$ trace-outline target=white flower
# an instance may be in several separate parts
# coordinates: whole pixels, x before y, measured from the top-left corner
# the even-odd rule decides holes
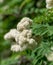
[[[28,30],[26,29],[22,31],[20,35],[25,37],[30,38],[32,37],[32,30],[30,29]]]
[[[18,29],[11,29],[4,37],[4,39],[15,39],[15,43],[17,44],[11,46],[11,50],[16,52],[20,51],[24,51],[25,49],[34,47],[36,44],[35,40],[32,38],[32,30],[28,27],[31,25],[32,21],[32,20],[26,17],[24,18],[18,23],[17,28]]]
[[[15,36],[15,40],[17,44],[19,42],[19,38],[20,34],[18,34]]]
[[[4,37],[4,39],[10,39],[15,38],[18,34],[19,36],[19,32],[15,29],[11,29]]]
[[[46,8],[50,9],[53,8],[53,0],[46,0]]]
[[[51,52],[51,53],[47,55],[46,53],[46,58],[47,56],[48,61],[53,61],[53,52]]]
[[[22,45],[26,43],[27,41],[27,39],[25,37],[21,36],[19,38],[19,43],[18,41],[19,45]]]
[[[9,32],[5,34],[4,37],[5,40],[11,39],[11,34]]]
[[[11,29],[9,33],[11,33],[11,36],[15,38],[17,34],[18,36],[19,32],[15,29]]]
[[[30,23],[32,23],[32,20],[30,18],[26,17],[25,17],[21,19],[20,24],[25,23],[23,22],[28,21]]]
[[[12,45],[11,47],[11,51],[16,52],[20,51],[20,47],[21,49],[20,45],[14,44],[16,45]]]
[[[15,38],[16,43],[18,43],[19,39],[21,33],[17,31],[17,35],[16,33]]]
[[[20,35],[26,37],[27,37],[27,34],[29,30],[23,30]]]
[[[27,45],[23,45],[22,47],[19,45],[16,44],[11,46],[11,51],[15,52],[24,51],[27,47]]]
[[[20,31],[24,31],[22,30],[26,28],[22,25],[24,24],[21,24],[17,26],[17,30]]]
[[[28,39],[26,40],[30,43],[28,44],[34,44],[35,42],[35,40],[31,38],[32,39]]]
[[[27,34],[27,38],[31,38],[32,36],[32,30],[30,29]]]
[[[0,0],[0,3],[3,3],[4,1],[5,0]]]
[[[53,2],[53,0],[46,0],[46,4],[47,3]]]
[[[27,22],[26,20],[23,24],[23,25],[25,28],[26,30],[30,25],[28,21]]]
[[[22,31],[24,29],[30,28],[29,27],[32,22],[32,20],[26,17],[22,19],[17,25],[17,30]]]
[[[53,5],[49,4],[48,5],[47,3],[46,8],[50,9],[53,8]]]

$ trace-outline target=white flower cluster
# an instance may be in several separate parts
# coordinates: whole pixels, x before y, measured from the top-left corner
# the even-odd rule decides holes
[[[46,8],[50,9],[53,8],[53,0],[46,0]]]
[[[26,48],[30,48],[35,46],[37,43],[36,42],[32,37],[32,30],[30,28],[31,23],[32,25],[32,20],[26,17],[24,17],[17,25],[17,29],[11,29],[4,37],[5,40],[10,39],[15,39],[15,43],[17,43],[11,46],[11,50],[16,52],[25,50]]]
[[[4,0],[0,0],[0,3],[3,3]]]

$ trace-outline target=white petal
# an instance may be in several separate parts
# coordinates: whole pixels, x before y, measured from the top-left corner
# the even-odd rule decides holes
[[[17,52],[20,51],[20,47],[21,49],[20,45],[14,44],[16,45],[12,45],[11,47],[11,51]]]
[[[29,30],[23,30],[20,35],[26,37],[27,37],[27,34]]]
[[[5,0],[0,0],[0,3],[3,3],[4,1]]]
[[[46,0],[46,3],[50,3],[53,2],[53,0]]]
[[[32,20],[26,17],[24,17],[17,25],[17,30],[22,30],[28,28],[29,26],[32,22]]]
[[[32,36],[32,30],[30,29],[27,34],[27,38],[31,38]]]
[[[35,42],[35,40],[31,38],[32,39],[28,39],[29,44],[34,44]]]
[[[8,33],[4,35],[4,39],[6,40],[11,39],[11,35],[12,34]]]
[[[19,44],[22,45],[26,43],[27,41],[27,39],[25,37],[21,36],[19,38]]]
[[[46,0],[46,8],[50,9],[53,8],[53,0]]]

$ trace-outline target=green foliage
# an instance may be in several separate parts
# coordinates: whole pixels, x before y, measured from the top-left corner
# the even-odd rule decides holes
[[[53,16],[52,16],[53,14],[51,14],[53,12],[50,10],[50,12],[48,11],[46,13],[45,12],[40,16],[35,17],[32,27],[33,35],[35,35],[35,38],[37,42],[40,41],[37,47],[36,47],[34,51],[33,50],[31,55],[33,59],[32,65],[42,65],[43,64],[43,65],[52,65],[53,64],[53,62],[49,62],[45,56],[45,54],[49,54],[52,50],[51,50],[51,47],[53,47]],[[38,38],[36,39],[36,38]],[[41,40],[40,39],[41,38]],[[39,39],[37,40],[37,39]],[[46,62],[44,63],[44,62]],[[47,63],[45,64],[45,63]],[[46,14],[47,14],[47,15]],[[45,16],[46,15],[46,16]]]

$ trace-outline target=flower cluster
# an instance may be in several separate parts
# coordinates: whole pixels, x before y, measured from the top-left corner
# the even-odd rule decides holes
[[[50,9],[53,8],[53,0],[46,0],[46,8]]]
[[[4,0],[0,0],[0,3],[3,3]]]
[[[30,28],[31,23],[32,25],[32,20],[26,17],[24,17],[17,25],[17,29],[12,29],[6,34],[5,34],[4,38],[5,40],[9,39],[7,40],[11,39],[9,40],[14,39],[15,39],[15,44],[11,46],[11,50],[16,52],[25,50],[25,49],[33,47],[37,44],[36,42],[32,37],[32,30]]]

